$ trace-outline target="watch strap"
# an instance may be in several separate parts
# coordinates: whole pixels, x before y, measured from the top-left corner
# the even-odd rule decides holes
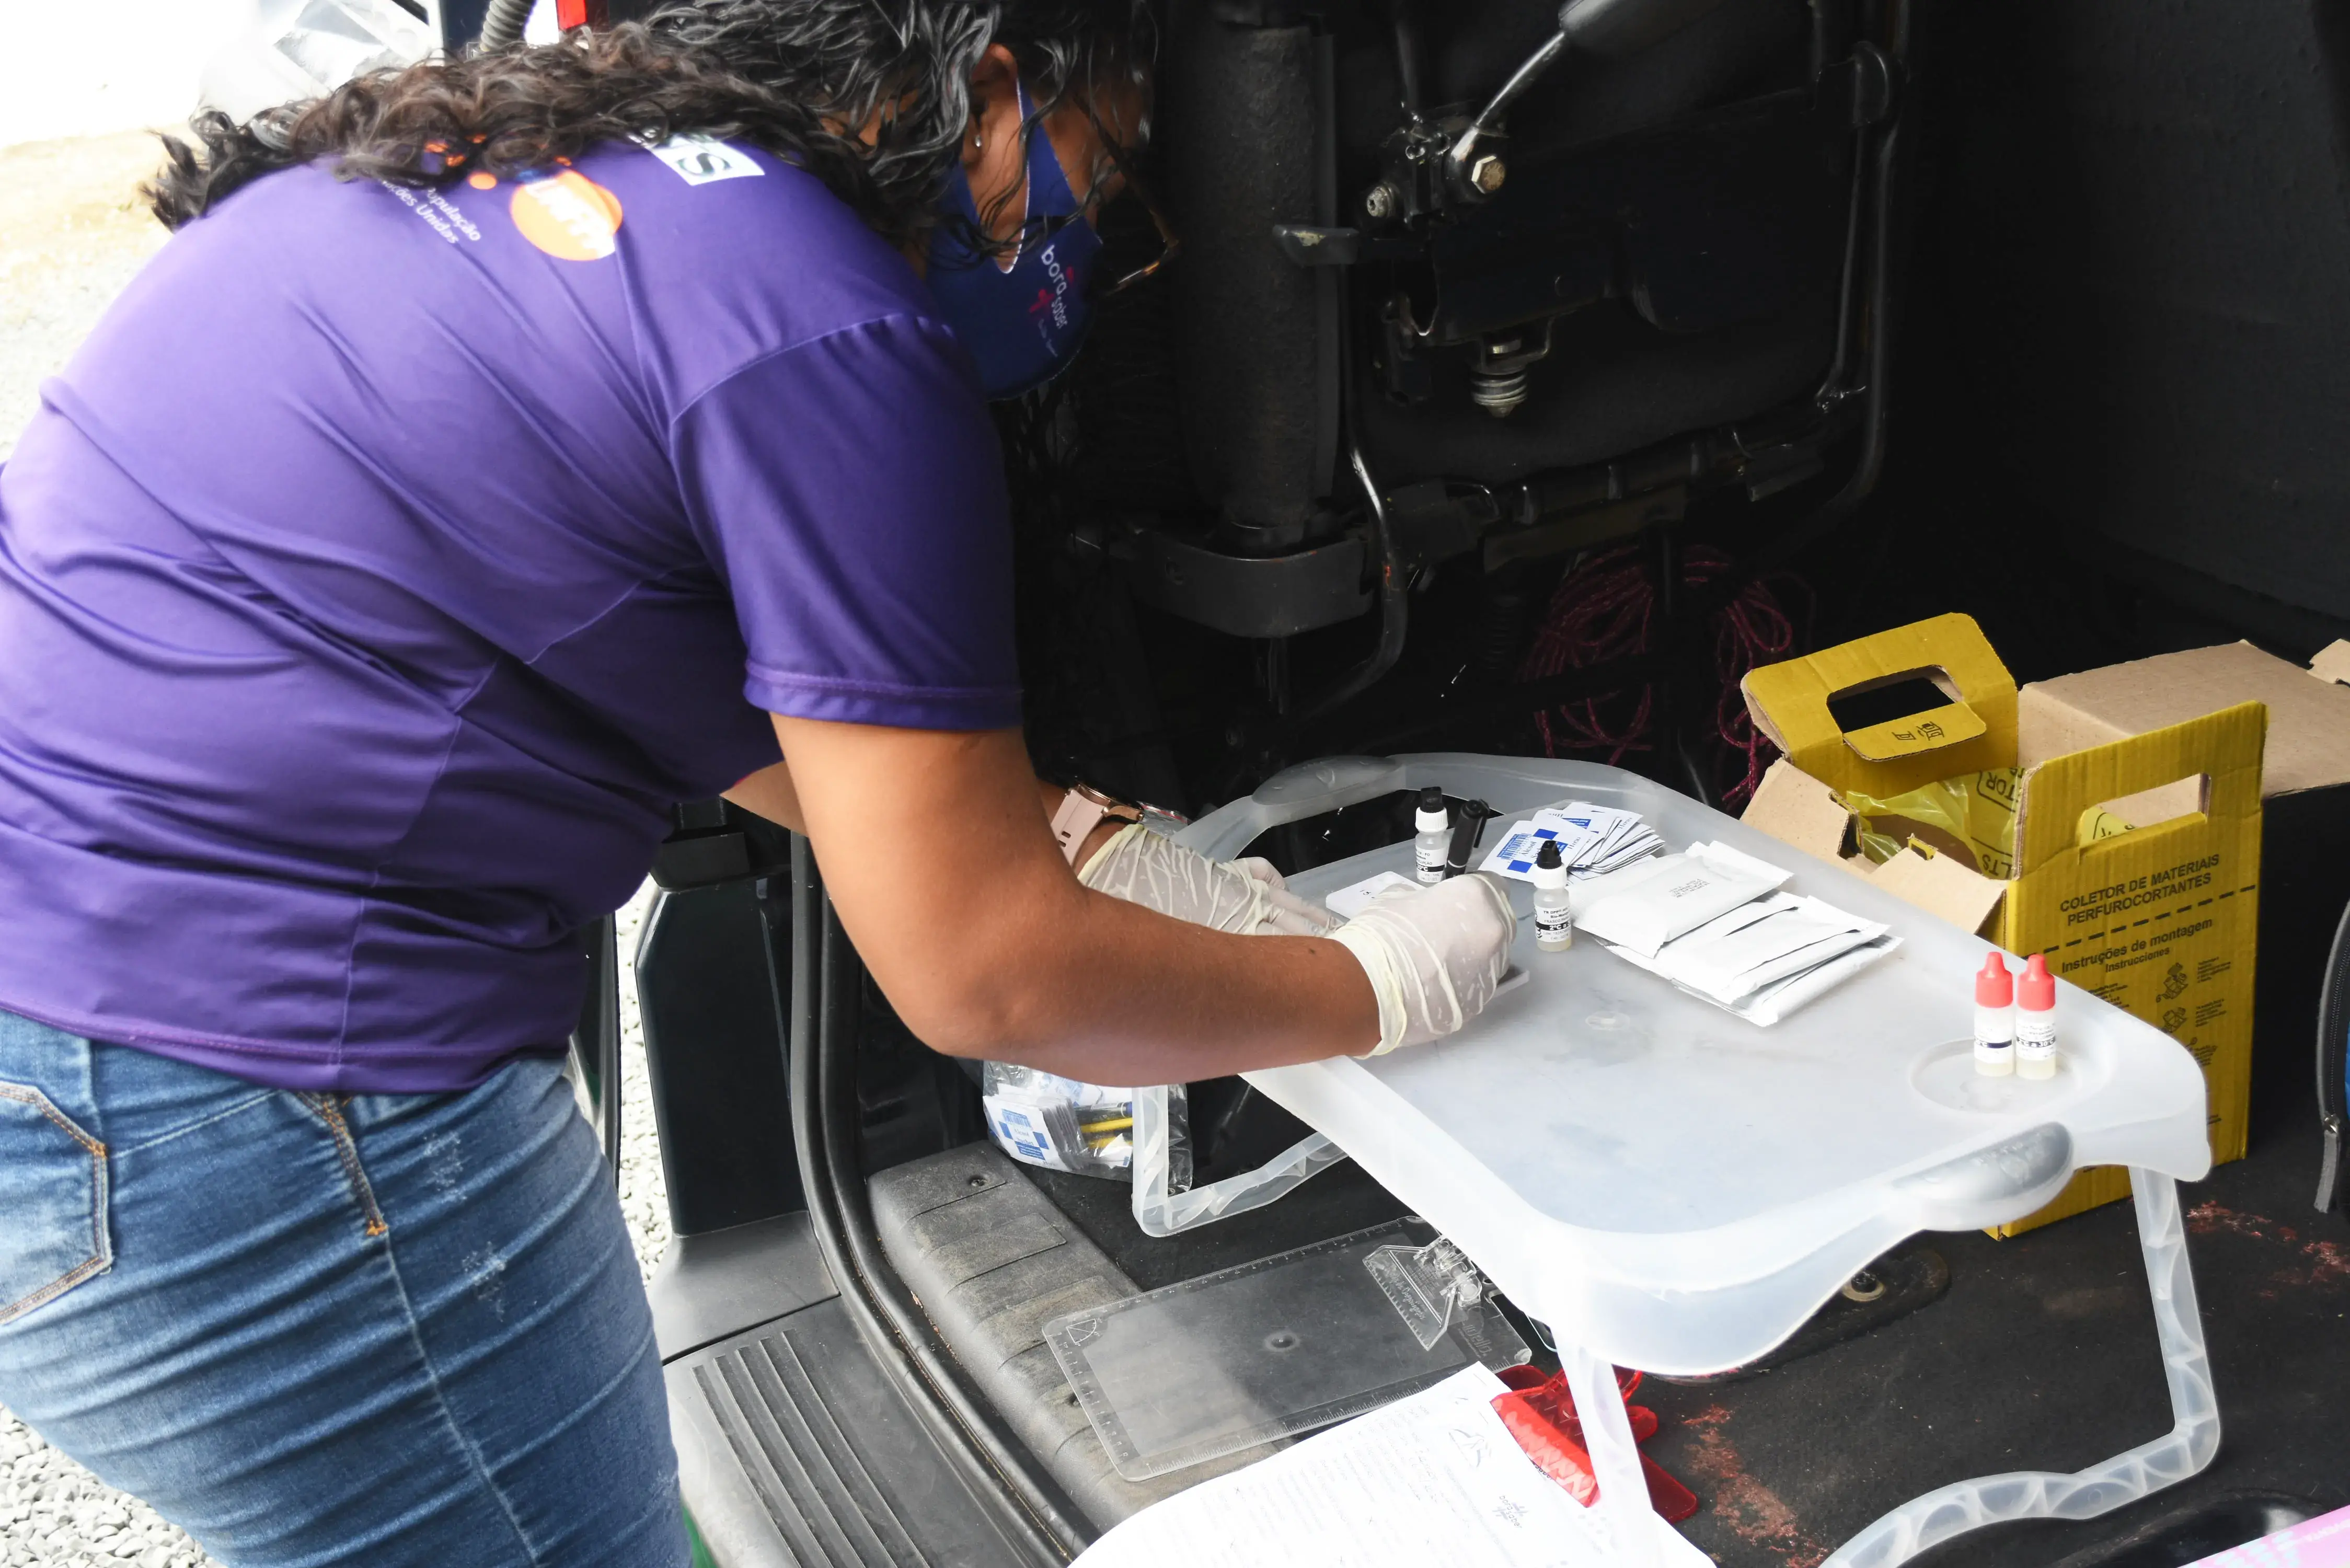
[[[1103,819],[1113,816],[1127,823],[1140,821],[1139,809],[1082,785],[1070,786],[1052,818],[1051,826],[1055,840],[1074,869],[1086,841]]]

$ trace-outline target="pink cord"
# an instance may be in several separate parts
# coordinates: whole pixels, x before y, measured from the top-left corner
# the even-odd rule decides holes
[[[1540,630],[1519,670],[1520,680],[1540,680],[1571,670],[1590,668],[1649,651],[1656,597],[1648,551],[1636,544],[1595,556],[1566,574],[1555,591]],[[1714,665],[1719,682],[1715,706],[1716,732],[1724,745],[1745,759],[1743,776],[1721,793],[1724,805],[1736,805],[1749,796],[1776,752],[1746,711],[1739,682],[1749,670],[1790,657],[1795,650],[1796,629],[1766,580],[1750,581],[1713,619]],[[1609,765],[1619,765],[1628,753],[1652,751],[1653,688],[1646,685],[1566,704],[1534,715],[1548,755],[1604,753]],[[1731,570],[1730,558],[1702,545],[1680,551],[1683,584],[1700,588]],[[1775,575],[1790,587],[1809,593],[1791,574]]]

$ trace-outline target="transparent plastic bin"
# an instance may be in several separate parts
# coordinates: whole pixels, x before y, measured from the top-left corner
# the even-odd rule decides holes
[[[1590,1421],[1604,1509],[1646,1501],[1609,1364],[1679,1376],[1711,1373],[1752,1361],[1790,1334],[1855,1272],[1915,1231],[1973,1230],[2032,1213],[2085,1165],[2131,1166],[2176,1418],[2171,1435],[2074,1476],[2029,1473],[1962,1482],[1886,1515],[1828,1561],[1887,1568],[1951,1535],[1999,1519],[2092,1516],[2198,1471],[2217,1448],[2218,1420],[2172,1182],[2208,1172],[2204,1080],[2190,1054],[2164,1033],[2066,982],[2059,983],[2060,1073],[2051,1082],[1981,1079],[1970,1069],[1971,979],[1990,944],[1931,918],[1866,881],[1638,776],[1595,764],[1454,754],[1328,760],[1291,769],[1187,828],[1181,841],[1211,857],[1231,857],[1270,826],[1432,784],[1514,815],[1572,798],[1640,811],[1673,849],[1713,838],[1795,871],[1787,888],[1893,927],[1904,948],[1769,1029],[1723,1012],[1586,942],[1558,955],[1534,949],[1530,885],[1510,884],[1522,925],[1513,961],[1532,977],[1452,1039],[1370,1061],[1341,1059],[1250,1074],[1250,1081],[1358,1162],[1461,1248],[1523,1309],[1553,1329]],[[1293,890],[1314,898],[1383,870],[1409,871],[1407,840],[1291,877]],[[1646,1532],[1617,1529],[1625,1563],[1656,1561]]]
[[[1351,1417],[1421,1390],[1473,1364],[1496,1369],[1527,1361],[1529,1348],[1490,1300],[1457,1310],[1440,1332],[1422,1340],[1366,1264],[1388,1248],[1415,1252],[1428,1239],[1400,1220],[1105,1305],[1087,1308],[1045,1324],[1043,1334],[1121,1477],[1141,1480]]]

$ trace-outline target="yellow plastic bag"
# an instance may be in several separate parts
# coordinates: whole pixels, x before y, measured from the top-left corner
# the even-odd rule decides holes
[[[2016,809],[2022,769],[2008,766],[1954,776],[1883,800],[1847,791],[1843,801],[1858,817],[1858,840],[1863,852],[1876,864],[1891,859],[1913,836],[1940,852],[1964,853],[1983,876],[2002,881],[2013,877]]]

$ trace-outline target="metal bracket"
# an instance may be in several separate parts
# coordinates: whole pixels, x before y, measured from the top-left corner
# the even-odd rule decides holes
[[[1118,567],[1137,598],[1180,618],[1232,636],[1259,639],[1285,637],[1356,618],[1371,608],[1365,542],[1357,534],[1285,555],[1257,556],[1225,554],[1154,526],[1129,524],[1107,537],[1089,540]]]
[[[1852,78],[1852,125],[1856,130],[1877,125],[1891,118],[1898,106],[1901,79],[1899,67],[1894,58],[1870,42],[1863,41],[1855,44],[1850,64]]]
[[[1429,249],[1424,237],[1368,234],[1352,227],[1329,227],[1298,224],[1275,224],[1272,230],[1274,240],[1287,259],[1299,267],[1347,266],[1365,261],[1407,261],[1425,258]]]

